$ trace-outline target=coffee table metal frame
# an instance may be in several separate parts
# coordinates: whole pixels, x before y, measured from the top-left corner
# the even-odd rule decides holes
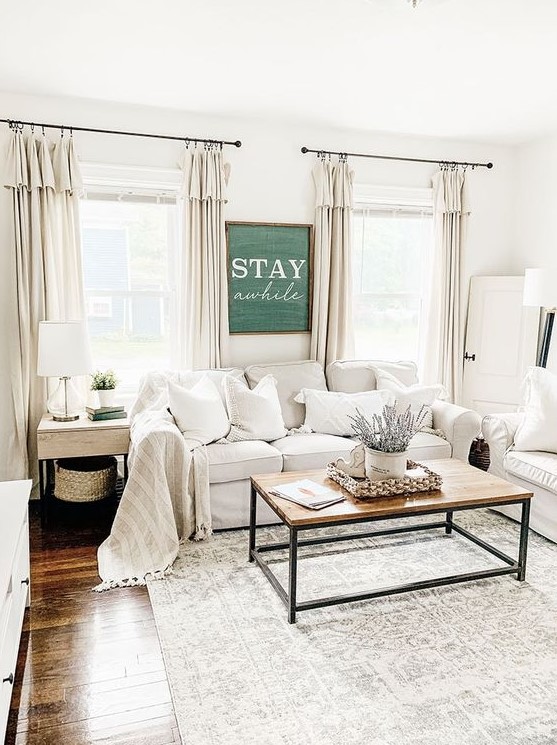
[[[259,493],[252,479],[250,505],[249,548],[249,561],[257,564],[287,608],[289,624],[295,623],[297,612],[351,602],[360,601],[429,588],[511,574],[516,574],[518,581],[525,581],[528,539],[530,504],[531,496],[498,502],[490,499],[489,503],[455,507],[448,511],[444,508],[421,511],[404,510],[404,512],[378,516],[368,516],[331,522],[321,522],[317,513],[315,521],[307,525],[289,526],[281,517],[281,521],[289,530],[289,541],[256,546],[256,535],[257,497]],[[297,600],[298,547],[340,542],[348,540],[408,533],[443,528],[448,536],[454,531],[504,562],[507,566],[468,572],[382,588],[377,590],[324,597],[301,602]],[[510,504],[522,504],[520,527],[519,554],[517,561],[453,521],[453,513],[459,511],[490,508]],[[304,531],[369,522],[438,514],[446,515],[443,521],[422,523],[372,531],[363,531],[335,536],[330,535],[300,540],[298,534]],[[288,549],[288,588],[284,587],[263,558],[263,554]]]

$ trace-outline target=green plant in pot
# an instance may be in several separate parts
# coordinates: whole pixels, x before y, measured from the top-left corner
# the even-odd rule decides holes
[[[408,453],[408,448],[411,438],[422,428],[427,412],[426,408],[422,406],[417,414],[412,413],[410,405],[404,412],[399,412],[396,405],[385,404],[380,414],[373,414],[371,418],[367,418],[359,409],[355,415],[351,416],[353,431],[363,444],[365,452],[365,469],[366,477],[374,481],[387,479],[402,478],[406,472]]]
[[[91,386],[91,390],[96,391],[98,396],[100,407],[109,407],[114,405],[115,391],[118,381],[113,370],[107,370],[105,371],[97,371],[92,375]]]

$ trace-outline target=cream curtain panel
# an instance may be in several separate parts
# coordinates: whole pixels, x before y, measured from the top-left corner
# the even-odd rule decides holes
[[[463,323],[461,305],[461,260],[465,238],[466,218],[470,211],[467,198],[465,170],[448,166],[443,168],[433,176],[434,244],[432,279],[429,294],[429,308],[423,355],[424,378],[425,382],[441,382],[446,388],[455,404],[461,401],[464,347],[463,342]]]
[[[353,173],[345,159],[340,158],[337,164],[327,158],[319,157],[313,171],[316,198],[313,299],[311,349],[311,357],[325,365],[335,360],[353,356],[354,348],[352,315],[351,236],[353,197]]]
[[[184,175],[182,192],[184,203],[183,216],[182,291],[180,301],[179,316],[181,327],[178,334],[180,346],[179,357],[180,365],[193,369],[222,367],[226,364],[228,343],[228,303],[224,206],[226,202],[226,187],[229,175],[229,165],[224,163],[222,149],[209,145],[202,149],[187,150],[182,165]]]
[[[84,318],[84,308],[79,219],[79,194],[82,184],[78,162],[71,137],[60,137],[56,143],[51,143],[45,136],[25,135],[20,129],[12,133],[7,156],[5,186],[11,191],[13,211],[13,273],[17,319],[10,343],[11,386],[13,407],[10,413],[13,434],[7,455],[14,478],[26,478],[29,474],[35,481],[38,475],[36,455],[36,427],[46,408],[46,383],[36,375],[37,359],[38,324],[42,320],[76,320]]]

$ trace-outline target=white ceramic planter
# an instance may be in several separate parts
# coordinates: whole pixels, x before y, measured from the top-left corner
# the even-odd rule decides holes
[[[408,452],[396,453],[388,453],[372,449],[365,447],[365,471],[366,477],[373,481],[402,478],[406,472]]]
[[[115,389],[111,389],[107,390],[97,390],[99,405],[101,408],[114,406],[116,391],[115,393]]]

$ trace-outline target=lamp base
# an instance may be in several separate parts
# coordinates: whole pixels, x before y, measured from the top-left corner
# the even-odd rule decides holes
[[[62,422],[75,421],[79,418],[83,405],[79,394],[75,389],[69,377],[61,377],[57,388],[49,398],[47,404],[48,411],[53,417],[54,421]]]
[[[78,414],[74,415],[67,415],[52,414],[52,417],[53,421],[61,422],[65,422],[74,421],[78,420],[80,417]]]

